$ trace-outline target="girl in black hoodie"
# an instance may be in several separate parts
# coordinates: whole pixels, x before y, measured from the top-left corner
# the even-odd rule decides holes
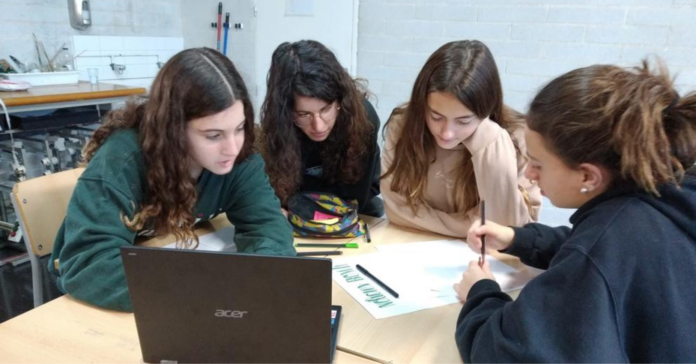
[[[696,92],[680,98],[665,69],[653,73],[644,61],[642,67],[627,69],[605,65],[598,65],[571,71],[550,82],[533,100],[528,117],[529,129],[526,134],[529,162],[525,176],[536,183],[555,206],[579,209],[571,218],[572,228],[553,228],[539,224],[528,224],[521,228],[511,228],[488,222],[482,227],[479,222],[472,225],[467,241],[476,252],[481,249],[481,236],[487,235],[487,248],[518,256],[525,264],[547,270],[523,289],[516,302],[503,293],[490,272],[488,264],[471,263],[461,282],[455,286],[460,298],[466,302],[457,321],[456,339],[463,361],[469,362],[693,362],[696,358],[696,283],[696,172]]]

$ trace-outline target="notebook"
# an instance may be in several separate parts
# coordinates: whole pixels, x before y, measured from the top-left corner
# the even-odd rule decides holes
[[[216,252],[151,248],[130,246],[120,248],[125,270],[144,361],[149,363],[170,362],[193,362],[208,363],[231,362],[262,363],[285,362],[324,363],[331,362],[335,351],[341,308],[331,305],[331,263],[329,259],[303,257],[285,257]]]

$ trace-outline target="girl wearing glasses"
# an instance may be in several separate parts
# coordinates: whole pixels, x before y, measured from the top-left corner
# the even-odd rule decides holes
[[[477,216],[480,200],[486,200],[487,217],[508,225],[519,226],[537,219],[541,198],[539,189],[523,176],[526,161],[524,139],[525,123],[521,115],[503,105],[501,84],[492,54],[483,43],[476,41],[457,41],[445,44],[429,58],[417,78],[409,102],[395,110],[385,126],[386,141],[382,161],[383,178],[381,184],[387,216],[392,223],[455,237],[466,238],[468,229]]]
[[[366,98],[367,92],[360,82],[351,78],[330,50],[320,43],[312,40],[305,40],[293,43],[283,43],[274,51],[267,81],[267,94],[261,110],[261,124],[260,149],[266,161],[266,170],[277,195],[285,207],[290,197],[300,191],[332,192],[345,200],[358,200],[360,213],[378,217],[383,215],[383,205],[379,195],[380,154],[377,139],[380,121],[373,107]]]

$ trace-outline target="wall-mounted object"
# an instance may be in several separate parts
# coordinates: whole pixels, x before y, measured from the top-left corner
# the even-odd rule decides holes
[[[75,29],[82,30],[92,25],[91,16],[91,7],[90,0],[68,0],[69,11],[70,17],[71,26]]]
[[[112,55],[104,54],[102,55],[89,55],[85,56],[83,55],[79,55],[73,58],[100,58],[109,57],[110,61],[109,65],[113,71],[119,75],[123,75],[123,74],[126,69],[126,64],[118,64],[114,63],[114,57],[156,57],[156,62],[157,68],[160,69],[165,64],[159,60],[159,55],[155,54],[150,55],[140,54],[134,54],[128,55],[116,54]]]
[[[110,66],[114,72],[118,73],[116,74],[122,75],[126,69],[126,65],[120,64],[111,63]]]

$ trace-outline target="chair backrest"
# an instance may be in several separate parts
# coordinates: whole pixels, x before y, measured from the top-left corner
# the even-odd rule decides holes
[[[57,233],[67,213],[67,208],[78,179],[85,168],[77,168],[61,172],[31,179],[17,183],[13,186],[12,199],[18,219],[24,235],[25,241],[36,256],[40,257],[51,253]]]

